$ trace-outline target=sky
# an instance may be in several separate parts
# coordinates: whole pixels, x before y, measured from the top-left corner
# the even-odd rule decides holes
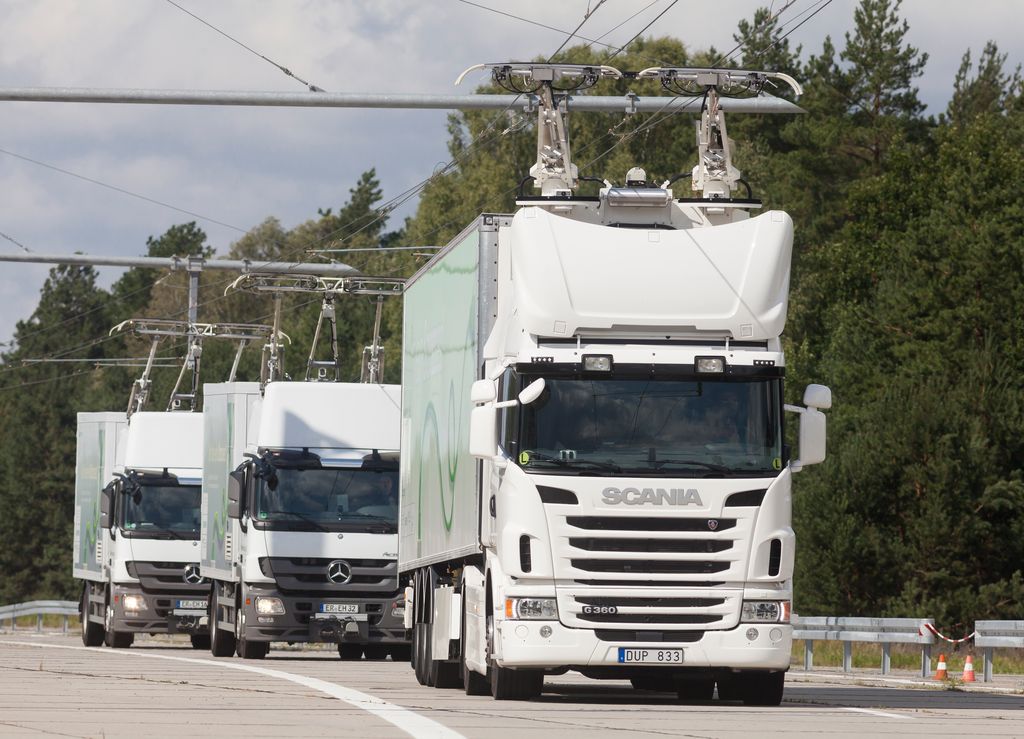
[[[459,73],[475,63],[532,58],[554,52],[592,9],[580,33],[619,47],[667,9],[644,34],[677,36],[691,49],[731,50],[736,24],[760,6],[784,7],[784,0],[604,0],[372,0],[6,0],[0,4],[0,87],[67,87],[275,91],[303,92],[306,88],[260,56],[291,70],[295,75],[330,92],[459,94],[472,92],[474,85],[452,86]],[[415,186],[448,160],[445,111],[237,108],[0,102],[0,252],[144,255],[147,237],[161,235],[172,225],[195,220],[220,256],[247,230],[273,215],[287,228],[317,216],[317,208],[340,207],[361,173],[375,167],[386,201]],[[1024,19],[1019,0],[977,0],[968,7],[960,0],[903,0],[900,13],[909,23],[908,42],[930,56],[918,89],[931,114],[944,111],[963,52],[971,48],[975,60],[988,39],[996,42],[1011,68],[1024,61]],[[856,0],[795,0],[780,18],[787,31],[825,5],[789,37],[807,55],[819,52],[827,35],[841,48],[844,34],[852,29]],[[0,262],[0,344],[11,341],[17,321],[31,316],[49,267]],[[100,282],[106,287],[122,273],[116,268],[100,268]],[[415,199],[396,212],[391,228],[414,211]],[[565,31],[546,30],[521,18]]]

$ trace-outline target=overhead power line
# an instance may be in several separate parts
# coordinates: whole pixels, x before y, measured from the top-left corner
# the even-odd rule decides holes
[[[239,40],[195,14],[180,5],[172,0],[165,1],[201,23],[263,60],[274,66],[287,76],[293,78],[305,86],[312,92],[323,92],[324,90],[300,77],[287,68],[255,50]]]

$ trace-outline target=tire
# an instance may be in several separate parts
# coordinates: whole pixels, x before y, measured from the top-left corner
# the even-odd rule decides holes
[[[731,675],[730,676],[717,679],[717,687],[718,699],[721,701],[738,701],[742,700],[742,692],[740,688],[740,675]]]
[[[252,642],[244,638],[244,627],[242,623],[242,608],[240,600],[236,606],[236,654],[243,659],[261,659],[265,658],[269,650],[269,642]]]
[[[744,675],[741,684],[742,698],[744,705],[769,707],[780,705],[783,697],[785,676],[785,672],[752,672]]]
[[[343,661],[356,661],[361,659],[363,654],[363,646],[359,644],[343,643],[339,643],[338,648],[339,658]]]
[[[698,703],[711,701],[714,695],[715,687],[715,681],[713,676],[695,678],[675,678],[675,689],[679,703]]]
[[[388,653],[388,648],[386,645],[378,644],[368,644],[361,648],[367,661],[381,661],[386,660]]]
[[[398,645],[392,645],[388,647],[388,652],[390,655],[393,662],[409,662],[411,655],[411,645],[405,644]]]
[[[90,588],[87,582],[83,589],[82,599],[80,604],[81,635],[84,646],[89,647],[98,647],[102,645],[104,640],[104,628],[99,624],[89,621],[89,592]]]
[[[134,634],[130,632],[122,632],[113,630],[113,616],[114,610],[110,602],[109,593],[105,610],[104,643],[107,647],[119,649],[131,647],[134,640]]]
[[[423,625],[416,622],[413,626],[412,648],[413,654],[412,659],[416,680],[421,685],[426,685],[425,657],[423,653],[424,641],[422,637]]]
[[[462,675],[462,684],[466,695],[477,696],[490,695],[490,685],[487,677],[470,669],[465,661],[467,640],[466,635],[467,612],[465,606],[465,587],[463,587],[463,609],[460,640],[460,664]]]
[[[496,700],[526,700],[539,696],[543,690],[544,672],[537,670],[513,670],[492,664],[489,669],[491,695]],[[489,611],[487,616],[488,632],[492,639],[494,633],[493,616]]]
[[[192,634],[190,637],[191,645],[193,649],[206,650],[211,648],[211,636],[208,634]]]
[[[219,619],[220,600],[218,583],[214,583],[212,589],[209,621],[210,641],[210,651],[214,657],[230,657],[236,651],[236,639],[235,634],[221,628],[218,623]]]

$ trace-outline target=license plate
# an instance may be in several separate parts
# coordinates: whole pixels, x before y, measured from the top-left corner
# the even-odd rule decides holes
[[[618,657],[618,663],[639,664],[683,664],[683,649],[677,649],[623,648],[619,648]]]
[[[338,614],[355,614],[359,613],[359,604],[337,604],[326,603],[321,604],[320,613]]]
[[[197,610],[206,610],[208,601],[196,599],[197,600],[178,600],[177,603],[176,608],[180,609]]]

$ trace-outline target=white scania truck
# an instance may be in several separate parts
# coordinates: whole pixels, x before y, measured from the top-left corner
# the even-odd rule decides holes
[[[202,471],[202,414],[183,412],[136,412],[128,419],[124,413],[80,413],[78,419],[78,452],[76,486],[74,576],[85,580],[81,604],[82,639],[87,646],[106,645],[117,648],[130,647],[136,633],[187,633],[196,649],[207,647],[206,615],[208,586],[199,574],[200,490]]]
[[[631,169],[622,188],[606,183],[598,197],[576,197],[577,177],[552,83],[574,85],[621,74],[611,68],[495,64],[495,80],[539,97],[538,162],[530,172],[541,195],[521,199],[515,215],[482,215],[410,279],[405,290],[399,566],[407,597],[406,626],[412,629],[412,664],[421,683],[506,699],[526,699],[542,692],[544,676],[573,670],[597,679],[629,679],[637,689],[676,691],[682,701],[719,698],[778,705],[790,659],[795,534],[791,526],[791,475],[825,457],[825,416],[832,395],[823,386],[808,386],[803,407],[783,406],[784,359],[780,337],[786,320],[793,225],[786,212],[758,212],[759,201],[731,196],[740,176],[731,164],[720,95],[742,89],[756,94],[773,75],[725,70],[651,69],[639,76],[661,79],[667,88],[706,96],[697,132],[700,158],[692,178],[696,197],[678,198],[668,186],[649,183],[643,170]],[[792,459],[783,437],[783,410],[799,413],[799,459]]]
[[[397,486],[400,427],[400,387],[376,382],[282,381],[272,376],[261,392],[259,383],[205,384],[206,453],[203,492],[202,574],[213,581],[210,605],[211,651],[216,656],[265,657],[272,642],[337,644],[341,659],[408,659],[409,651],[403,620],[404,601],[397,579]],[[321,364],[338,371],[336,346],[333,360]],[[379,336],[368,356],[377,357]],[[333,318],[333,304],[324,309]],[[324,285],[307,287],[316,293]],[[311,352],[308,368],[316,365]]]

